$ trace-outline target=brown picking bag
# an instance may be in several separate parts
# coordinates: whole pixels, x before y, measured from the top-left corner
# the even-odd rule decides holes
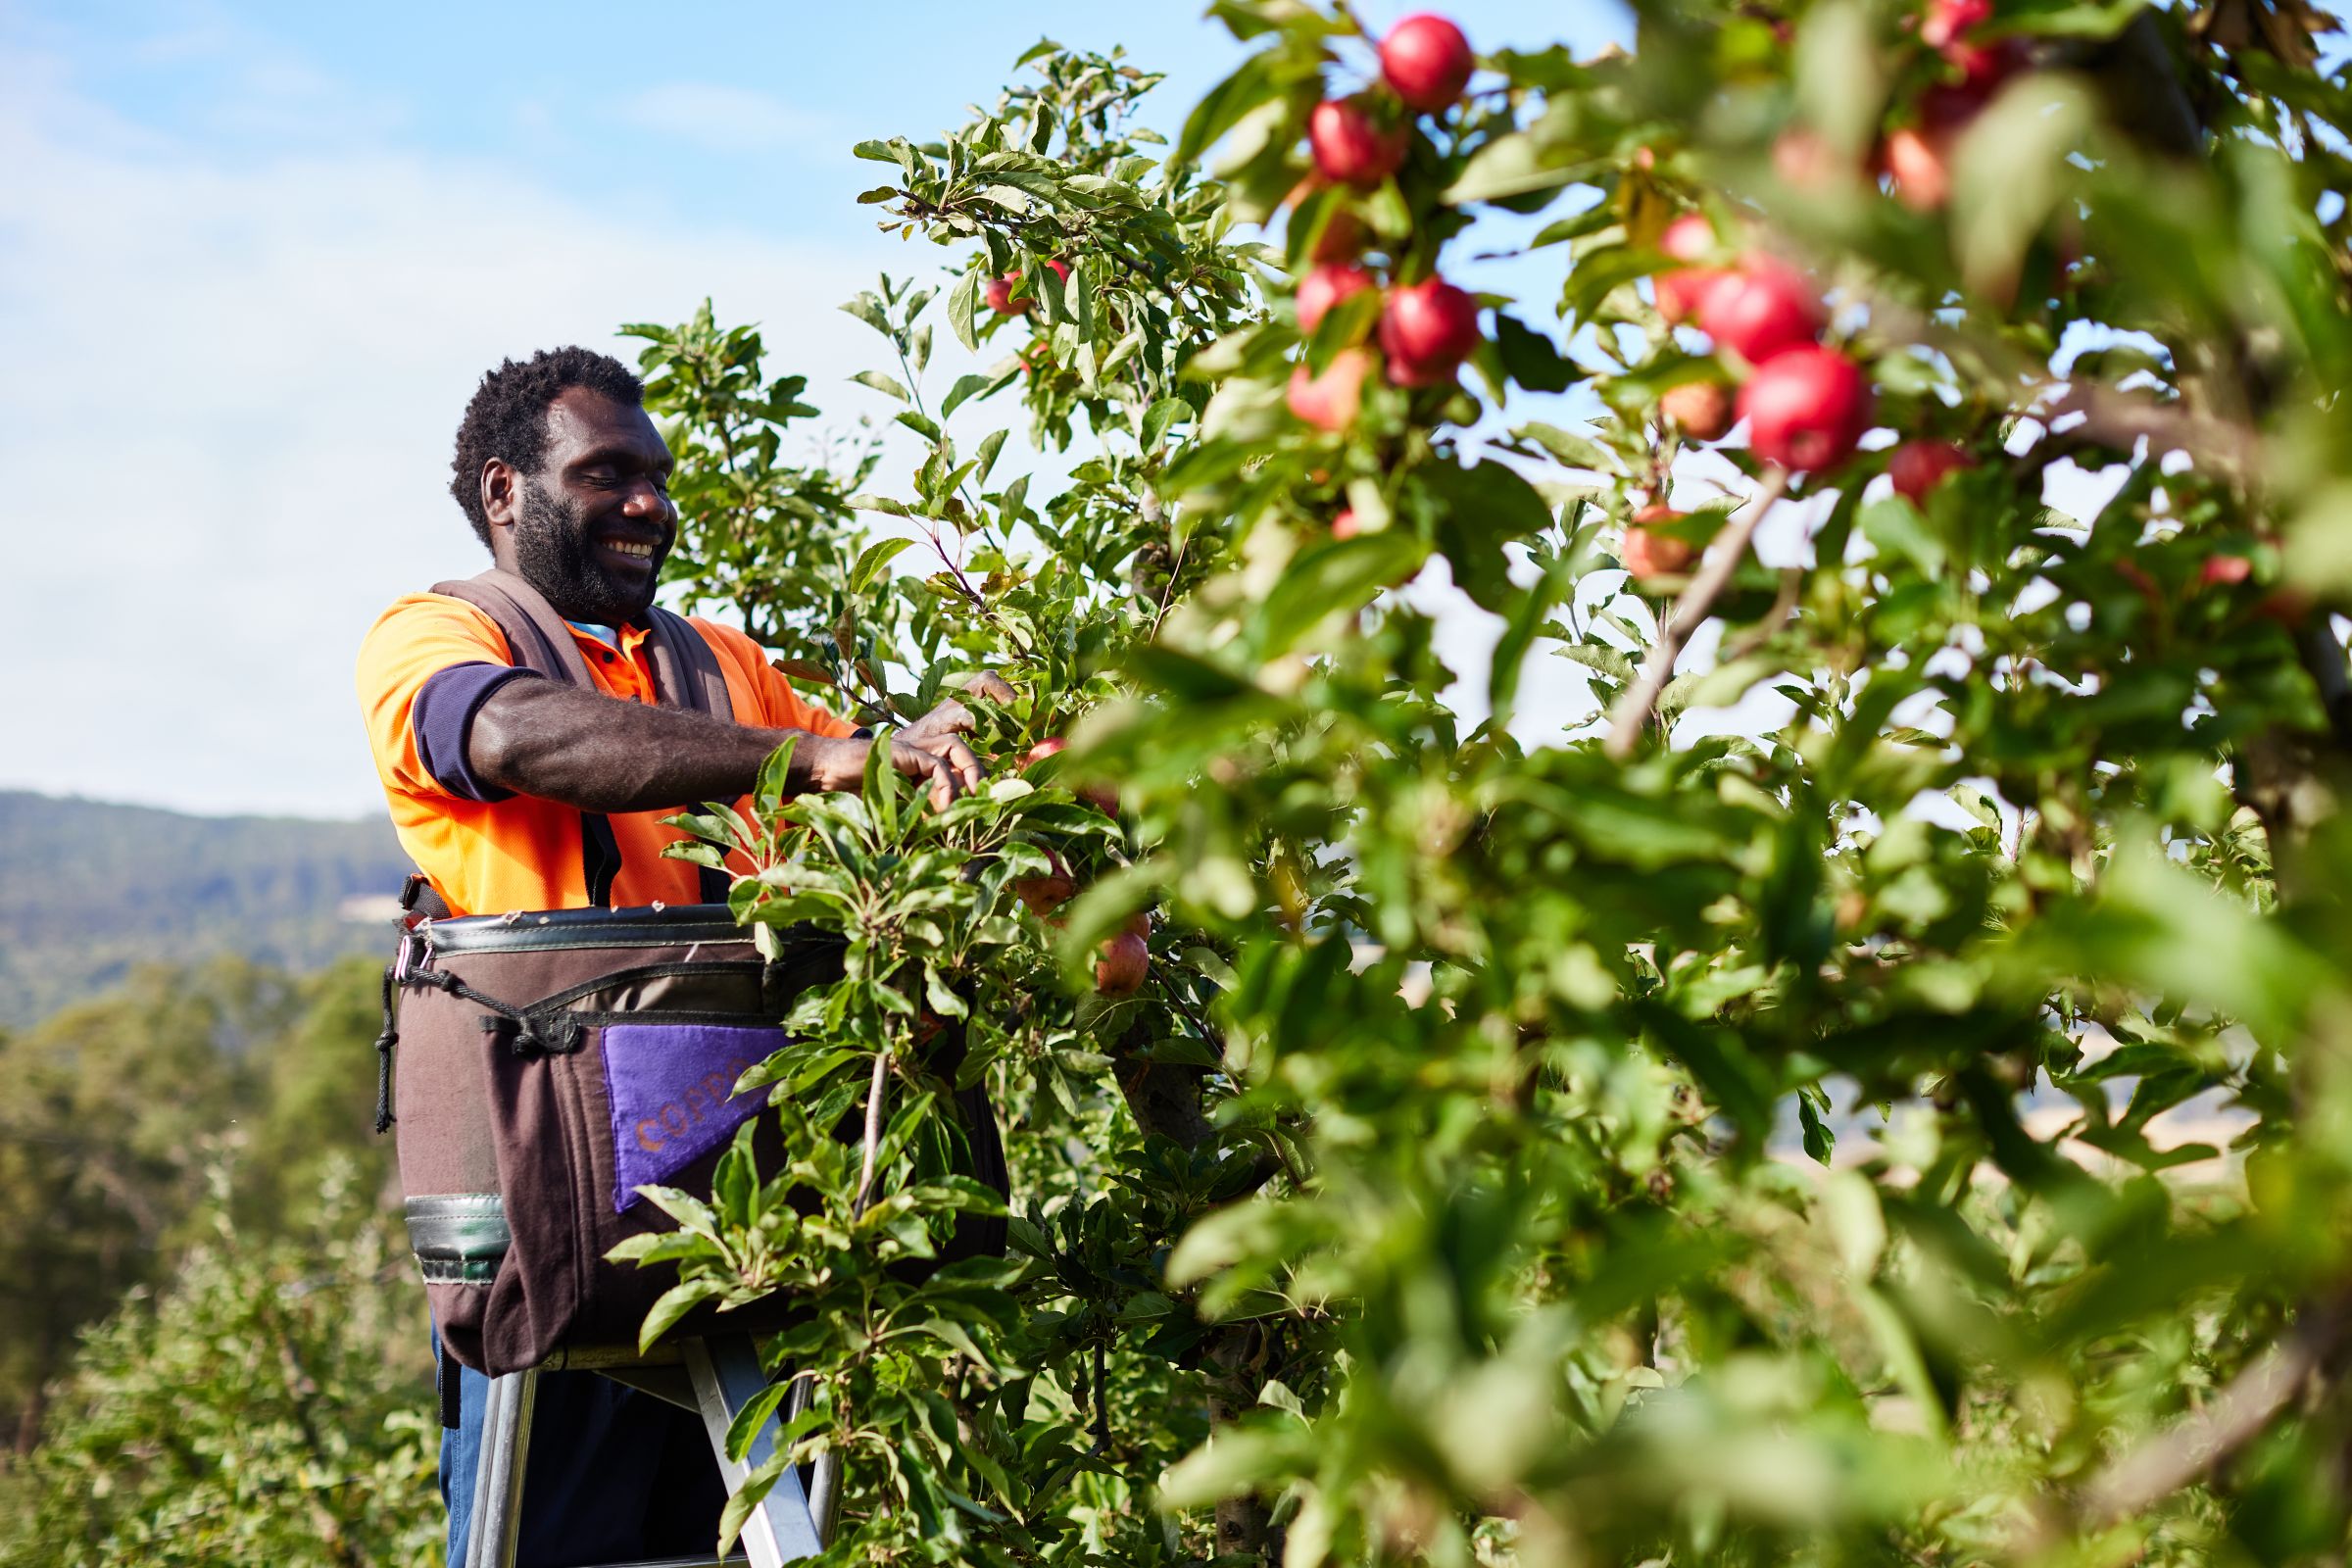
[[[394,980],[400,994],[395,1109],[409,1232],[443,1342],[460,1362],[494,1376],[541,1364],[559,1349],[633,1346],[647,1309],[676,1278],[674,1268],[607,1262],[605,1254],[624,1237],[673,1228],[668,1216],[635,1192],[650,1183],[709,1196],[715,1164],[740,1125],[763,1109],[769,1090],[731,1094],[736,1077],[786,1041],[778,1023],[802,990],[839,975],[838,942],[787,937],[781,957],[765,962],[723,905],[653,909],[589,909],[421,921],[407,934]],[[1004,1190],[1003,1149],[986,1097],[975,1088],[956,1097],[975,1178]],[[784,1295],[723,1314],[698,1307],[673,1333],[771,1331],[789,1320],[795,1303]],[[1001,1251],[1003,1220],[965,1220],[950,1257]],[[761,1116],[753,1143],[763,1177],[784,1167],[774,1115]]]
[[[414,877],[398,954],[386,971],[376,1127],[398,1126],[398,1156],[410,1236],[443,1343],[459,1362],[494,1376],[537,1366],[558,1350],[633,1346],[647,1309],[676,1278],[673,1267],[607,1263],[605,1252],[626,1237],[674,1227],[636,1188],[657,1183],[708,1198],[715,1165],[739,1126],[762,1109],[768,1090],[731,1095],[737,1076],[785,1042],[780,1023],[803,989],[839,976],[839,941],[787,934],[779,958],[766,962],[725,906],[725,873],[705,870],[702,904],[670,907],[576,909],[430,919],[440,900]],[[594,688],[565,623],[524,579],[497,569],[433,590],[476,605],[498,624],[516,662],[549,678]],[[726,684],[709,646],[687,621],[655,608],[649,644],[659,702],[731,717]],[[999,1131],[983,1091],[956,1096],[971,1176],[1003,1193],[1008,1188]],[[698,1307],[673,1332],[772,1330],[790,1319],[795,1303],[783,1296],[723,1314]],[[595,905],[606,904],[617,858],[609,822],[583,812],[583,880]],[[1002,1219],[966,1219],[946,1254],[951,1258],[1001,1253],[1006,1229]],[[762,1117],[753,1145],[763,1177],[783,1168],[782,1144],[772,1117]]]

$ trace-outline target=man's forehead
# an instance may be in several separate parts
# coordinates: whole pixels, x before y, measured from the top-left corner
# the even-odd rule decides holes
[[[621,402],[587,387],[573,386],[561,391],[548,408],[549,454],[560,462],[564,452],[622,446],[642,448],[647,454],[666,456],[666,448],[651,418],[639,405]]]

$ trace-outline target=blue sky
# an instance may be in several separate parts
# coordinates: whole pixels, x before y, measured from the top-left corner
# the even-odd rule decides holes
[[[449,435],[475,378],[501,356],[564,341],[606,343],[621,319],[680,319],[708,293],[726,318],[761,321],[775,369],[805,370],[829,417],[885,412],[845,377],[871,361],[858,326],[834,309],[881,269],[934,270],[951,253],[882,238],[853,197],[874,179],[848,152],[859,137],[942,130],[995,93],[1019,52],[1042,35],[1086,48],[1124,43],[1137,64],[1170,74],[1152,101],[1166,129],[1242,53],[1190,0],[977,6],[935,0],[857,5],[231,4],[0,1],[0,334],[12,373],[0,381],[0,462],[18,482],[9,578],[16,643],[32,661],[0,698],[0,784],[197,808],[352,814],[380,809],[349,689],[352,653],[372,616],[397,594],[474,569],[476,549],[445,491]],[[1568,40],[1586,51],[1626,31],[1615,5],[1462,0],[1449,8],[1482,49]],[[1366,0],[1358,9],[1377,27],[1415,7]]]

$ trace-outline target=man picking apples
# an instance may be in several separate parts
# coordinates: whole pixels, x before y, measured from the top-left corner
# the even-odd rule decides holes
[[[425,592],[399,599],[368,631],[359,658],[358,690],[374,759],[400,839],[437,897],[454,914],[694,903],[704,897],[697,865],[662,855],[680,835],[660,819],[701,802],[745,797],[768,755],[792,739],[791,788],[822,792],[859,787],[873,738],[804,700],[745,633],[700,619],[675,623],[704,644],[725,688],[732,718],[662,705],[650,607],[679,521],[666,488],[674,461],[644,408],[637,376],[606,355],[569,347],[503,365],[484,377],[458,428],[452,493],[497,566],[489,580],[520,605],[535,601],[586,667],[593,690],[541,676],[522,664],[494,616],[466,598]],[[707,1555],[725,1493],[699,1421],[655,1398],[588,1372],[542,1375],[523,1496],[519,1560],[528,1563]],[[974,715],[952,700],[891,737],[888,760],[942,807],[982,780],[981,765],[963,740]],[[459,1426],[443,1435],[441,1473],[451,1563],[465,1561],[488,1380],[449,1363],[459,1377]],[[972,689],[997,701],[1013,695],[1000,679],[983,675]]]

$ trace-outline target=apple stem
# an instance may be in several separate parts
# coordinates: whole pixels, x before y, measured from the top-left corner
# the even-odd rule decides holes
[[[1786,492],[1790,475],[1777,466],[1768,471],[1748,506],[1736,513],[1712,542],[1697,573],[1659,624],[1658,635],[1633,684],[1620,697],[1612,712],[1603,750],[1607,756],[1620,760],[1630,756],[1668,680],[1681,650],[1728,583],[1746,553],[1757,524]]]

